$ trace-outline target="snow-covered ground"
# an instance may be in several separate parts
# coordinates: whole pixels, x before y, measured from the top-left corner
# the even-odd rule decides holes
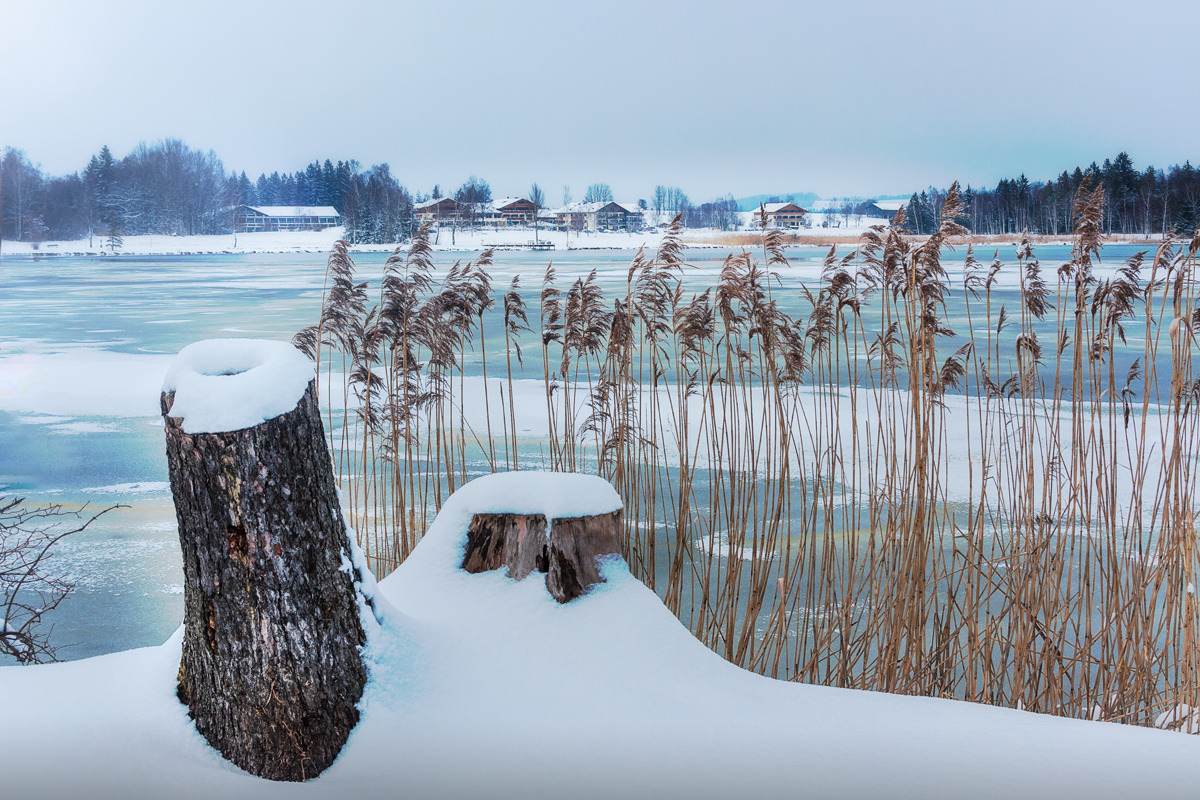
[[[604,564],[606,583],[566,606],[552,600],[539,573],[515,583],[499,572],[471,576],[459,569],[469,517],[480,510],[516,511],[554,501],[556,513],[585,513],[610,500],[603,486],[561,485],[554,478],[521,472],[522,486],[503,475],[478,479],[453,496],[410,559],[380,584],[382,624],[370,633],[370,680],[361,705],[362,718],[337,762],[325,774],[305,784],[279,784],[251,777],[226,762],[196,733],[174,692],[182,632],[160,646],[56,665],[0,668],[0,783],[5,797],[69,798],[360,797],[447,798],[629,797],[948,798],[1189,797],[1200,782],[1200,737],[1110,724],[1075,721],[947,700],[916,698],[786,683],[743,672],[716,656],[691,636],[652,592],[634,579],[618,558]]]
[[[0,797],[241,797],[373,795],[423,797],[523,796],[1059,797],[1189,796],[1200,778],[1200,739],[1179,734],[1063,720],[968,704],[834,690],[770,681],[731,667],[701,645],[619,563],[606,566],[609,583],[568,607],[553,603],[536,576],[516,584],[497,574],[470,576],[457,571],[467,513],[492,503],[470,495],[454,500],[408,563],[382,583],[381,591],[395,608],[372,641],[372,680],[363,704],[364,718],[338,764],[311,784],[282,786],[250,778],[224,762],[197,736],[173,695],[180,642],[50,667],[0,668]],[[8,341],[0,365],[0,411],[31,415],[47,426],[77,416],[144,417],[158,428],[158,393],[170,356],[111,352],[96,342],[44,348],[30,339]],[[538,438],[540,380],[518,383],[518,431]],[[474,421],[481,409],[476,379],[468,378],[468,417]],[[113,494],[145,491],[113,480],[88,490]]]
[[[184,236],[148,235],[124,236],[122,245],[114,251],[103,235],[72,241],[20,242],[0,241],[0,256],[100,255],[107,256],[201,254],[304,253],[328,252],[335,241],[346,234],[341,226],[318,231],[296,231]],[[664,215],[664,223],[635,233],[615,232],[567,232],[516,228],[461,231],[448,226],[434,230],[433,245],[436,250],[474,252],[490,246],[515,247],[535,242],[552,244],[554,250],[583,249],[657,249],[664,234],[668,215]],[[850,245],[869,228],[887,221],[853,214],[848,218],[838,213],[815,211],[808,214],[809,227],[785,232],[813,239],[844,239]],[[687,229],[683,238],[690,247],[727,247],[739,237],[759,235],[755,212],[739,212],[741,230]],[[1154,244],[1158,238],[1130,235],[1112,235],[1108,243]],[[390,252],[397,244],[358,244],[351,249],[356,252]],[[987,237],[987,241],[1005,240],[1015,244],[1021,237],[1015,235],[1006,237]],[[1070,237],[1063,236],[1060,241],[1070,244]]]
[[[124,237],[121,247],[114,251],[102,236],[72,241],[50,241],[37,243],[5,241],[0,245],[1,255],[103,255],[110,256],[224,253],[260,253],[327,252],[336,240],[344,236],[344,227],[336,227],[318,231],[270,232],[185,236],[143,235]],[[535,233],[532,229],[489,229],[462,231],[446,227],[434,232],[434,248],[440,250],[478,251],[492,245],[523,246],[535,241],[552,243],[556,250],[576,249],[657,248],[663,236],[663,227],[633,233],[615,232],[590,233],[539,230]],[[825,215],[814,213],[814,227],[799,231],[801,235],[845,237],[850,240],[878,221],[864,218],[856,225],[824,228],[821,224]],[[751,225],[747,230],[727,232],[710,229],[687,230],[684,239],[692,246],[723,246],[722,241],[739,234],[754,234],[758,231]],[[392,250],[396,244],[382,245],[356,245],[353,249],[359,252]],[[840,224],[843,218],[835,215]]]
[[[253,233],[183,236],[147,235],[125,236],[120,247],[114,250],[108,246],[106,237],[100,235],[73,241],[50,241],[37,243],[4,241],[2,245],[2,255],[116,255],[158,255],[210,253],[320,252],[329,250],[333,243],[344,234],[344,228],[338,227],[320,231]]]
[[[2,245],[2,255],[94,255],[115,256],[225,253],[229,254],[250,253],[328,252],[336,240],[346,235],[343,227],[336,227],[318,231],[271,232],[186,236],[141,235],[124,237],[122,246],[114,252],[101,236],[81,240],[33,243],[4,241]],[[553,242],[555,249],[597,248],[604,249],[620,248],[657,247],[662,237],[661,232],[580,234],[538,231],[537,240]],[[497,230],[453,231],[448,227],[434,234],[434,248],[440,250],[479,251],[490,245],[524,245],[535,240],[533,230]],[[381,245],[354,245],[353,251],[360,252],[393,250],[396,244]]]

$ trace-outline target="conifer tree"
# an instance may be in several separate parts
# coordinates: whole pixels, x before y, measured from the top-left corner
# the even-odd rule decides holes
[[[123,248],[123,238],[120,232],[119,226],[115,218],[110,219],[107,238],[107,246],[113,251]]]

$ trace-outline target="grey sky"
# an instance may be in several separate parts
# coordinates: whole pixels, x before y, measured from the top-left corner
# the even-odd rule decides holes
[[[120,157],[139,141],[177,136],[196,148],[215,150],[228,168],[250,173],[301,169],[314,158],[356,158],[365,165],[385,161],[412,191],[454,188],[472,173],[489,180],[496,194],[524,194],[536,180],[556,204],[566,183],[578,200],[589,182],[607,181],[619,198],[647,197],[656,183],[677,184],[696,202],[724,193],[810,191],[828,195],[897,193],[954,179],[982,186],[1019,171],[1038,179],[1128,150],[1139,168],[1200,159],[1197,52],[1193,43],[1200,12],[1193,2],[822,2],[502,2],[216,1],[96,2],[5,0],[0,11],[0,72],[4,77],[0,145],[18,146],[53,175],[78,170],[105,143]]]

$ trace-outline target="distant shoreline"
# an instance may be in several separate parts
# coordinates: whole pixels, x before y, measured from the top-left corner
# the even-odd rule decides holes
[[[107,239],[96,235],[89,248],[87,240],[31,243],[7,241],[0,243],[0,258],[104,257],[116,259],[149,256],[292,254],[327,254],[343,231],[340,227],[323,231],[182,236],[145,235],[124,237],[123,245],[114,251],[103,244]],[[579,250],[656,250],[664,236],[660,230],[634,233],[614,232],[587,234],[538,231],[539,249],[547,254]],[[493,244],[508,250],[525,250],[524,244],[533,242],[533,231],[506,230],[442,231],[433,249],[446,252],[478,252]],[[692,249],[754,248],[761,246],[761,234],[756,231],[725,232],[706,228],[684,232],[684,244]],[[785,232],[785,245],[799,247],[855,246],[867,225],[828,231]],[[948,241],[953,246],[1010,246],[1020,243],[1020,234],[961,236]],[[1162,243],[1161,235],[1114,234],[1104,243],[1155,246]],[[406,243],[352,245],[352,253],[385,253],[408,247]],[[1030,234],[1032,245],[1071,245],[1071,236]],[[907,235],[911,242],[925,241],[925,235]]]

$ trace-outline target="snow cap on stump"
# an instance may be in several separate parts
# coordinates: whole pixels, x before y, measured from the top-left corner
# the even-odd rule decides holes
[[[522,470],[484,475],[470,481],[455,492],[446,504],[471,514],[488,513],[539,514],[549,519],[600,515],[623,509],[622,498],[609,482],[598,476],[592,474]]]
[[[255,339],[211,339],[197,342],[183,348],[171,365],[165,377],[162,390],[169,403],[163,413],[181,421],[183,431],[188,434],[228,432],[252,427],[285,414],[296,408],[315,372],[314,363],[290,343]]]

